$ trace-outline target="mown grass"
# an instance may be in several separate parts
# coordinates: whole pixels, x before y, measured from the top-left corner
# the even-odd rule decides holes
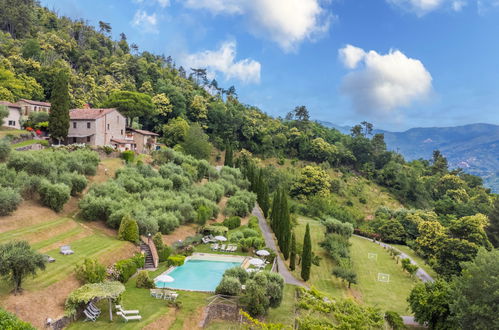
[[[294,326],[295,310],[295,294],[296,288],[295,286],[286,284],[284,288],[283,297],[280,307],[269,309],[268,315],[266,317],[266,322],[282,324],[286,326]]]
[[[435,278],[439,275],[432,269],[432,267],[427,264],[424,259],[417,255],[415,251],[414,251],[409,247],[405,245],[402,245],[392,244],[393,247],[395,247],[406,254],[414,260],[418,265],[421,268],[434,278]]]
[[[11,148],[18,148],[34,144],[39,143],[45,143],[47,142],[42,142],[45,140],[41,140],[29,139],[31,140],[27,140],[14,144],[11,145]]]
[[[166,301],[151,297],[148,289],[136,288],[136,278],[132,277],[125,285],[126,289],[122,296],[121,305],[127,309],[138,309],[142,317],[142,321],[131,321],[126,323],[117,315],[113,313],[113,321],[109,321],[109,305],[108,301],[103,301],[98,304],[102,311],[102,314],[96,322],[84,322],[80,320],[71,324],[67,329],[73,329],[82,330],[98,328],[105,329],[140,329],[153,322],[169,312],[173,307],[168,307]],[[197,317],[201,307],[207,304],[208,293],[177,291],[180,294],[177,300],[181,307],[173,312],[171,316],[171,324],[164,329],[173,329],[196,328],[198,324],[194,323],[195,327],[189,326]],[[156,271],[150,272],[150,278],[154,278],[166,270],[167,266],[161,265]],[[163,327],[159,324],[157,328]]]
[[[41,233],[45,231],[50,230],[55,227],[64,223],[72,220],[68,218],[58,218],[56,219],[40,223],[36,225],[25,227],[1,233],[0,236],[0,243],[4,243],[8,241],[15,240],[20,240],[24,236],[32,234]]]
[[[0,127],[0,138],[2,138],[9,135],[13,135],[15,136],[23,134],[28,134],[28,131],[24,130],[20,130],[3,127]]]
[[[404,315],[409,315],[406,300],[411,290],[417,281],[404,272],[399,264],[390,256],[388,252],[378,245],[366,240],[356,237],[350,239],[351,245],[350,250],[354,268],[358,277],[358,283],[349,290],[346,284],[331,275],[335,265],[324,249],[319,246],[324,237],[324,227],[317,221],[300,217],[298,226],[294,228],[298,243],[303,241],[306,224],[310,224],[313,251],[322,258],[320,266],[312,266],[311,277],[307,283],[321,291],[333,297],[353,297],[362,302],[370,305],[379,307],[382,311],[392,310]],[[378,282],[378,273],[390,274],[390,283]],[[368,259],[368,253],[377,253],[377,261]],[[300,278],[300,266],[293,273],[296,278]]]

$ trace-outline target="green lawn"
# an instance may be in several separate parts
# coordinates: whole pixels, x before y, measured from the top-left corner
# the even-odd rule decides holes
[[[288,285],[286,284],[284,288],[283,299],[280,306],[276,308],[270,308],[265,321],[271,323],[280,323],[284,325],[294,326],[295,302],[295,293],[296,287],[292,285]]]
[[[24,141],[11,145],[12,148],[18,148],[26,146],[37,143],[42,143],[43,140],[39,140],[31,139],[32,140],[28,140]]]
[[[0,139],[8,135],[13,135],[15,136],[28,133],[28,131],[24,130],[11,129],[9,128],[4,127],[0,127]]]
[[[402,245],[392,244],[393,247],[395,247],[409,256],[417,263],[419,267],[426,271],[428,274],[434,278],[435,278],[439,275],[425,262],[425,260],[418,255],[409,247],[405,245]]]
[[[318,221],[301,217],[299,221],[299,225],[295,227],[295,233],[298,242],[302,242],[306,224],[310,223],[313,251],[322,258],[320,267],[312,266],[311,277],[308,283],[323,292],[333,297],[347,297],[353,295],[358,299],[368,304],[379,307],[383,311],[392,310],[404,315],[409,315],[406,299],[412,288],[418,282],[402,271],[402,267],[393,260],[388,252],[378,245],[360,238],[352,237],[350,241],[352,245],[350,249],[354,268],[358,276],[358,285],[352,285],[353,290],[349,292],[346,284],[335,278],[331,273],[335,265],[324,250],[318,244],[324,239],[324,228]],[[384,283],[377,280],[378,273],[390,274],[390,283]],[[368,253],[377,253],[377,261],[369,260]],[[293,272],[296,277],[300,279],[300,267]]]
[[[122,297],[121,305],[126,309],[138,309],[142,317],[142,321],[131,321],[127,324],[114,314],[112,323],[109,319],[108,301],[103,301],[98,304],[102,311],[101,315],[96,323],[79,321],[73,323],[67,328],[81,330],[98,328],[103,329],[139,329],[156,320],[167,313],[171,307],[168,307],[166,301],[151,297],[148,289],[142,289],[136,288],[136,278],[131,278],[125,286],[126,290]],[[196,318],[198,309],[207,303],[206,298],[211,295],[207,293],[176,291],[180,294],[177,300],[181,306],[173,316],[174,321],[168,329],[183,329],[186,322]],[[167,267],[162,265],[155,271],[150,273],[150,277],[153,278],[165,271]]]
[[[70,246],[75,253],[72,255],[64,256],[59,253],[59,247],[45,253],[56,259],[56,262],[47,264],[46,269],[37,273],[36,277],[28,277],[22,287],[28,290],[34,290],[44,288],[69,276],[74,270],[75,265],[87,257],[96,258],[111,251],[119,249],[125,245],[130,243],[122,241],[99,232],[93,232],[87,236],[71,242]],[[79,234],[85,230],[81,224],[76,221],[76,226],[56,235],[50,235],[50,231],[73,220],[69,218],[60,218],[31,226],[5,232],[0,235],[0,244],[13,240],[19,240],[24,238],[28,235],[32,237],[34,235],[46,235],[47,239],[31,244],[33,248],[38,250],[49,246],[55,243],[68,239]],[[0,286],[0,294],[4,294],[11,290],[9,286],[4,280]]]

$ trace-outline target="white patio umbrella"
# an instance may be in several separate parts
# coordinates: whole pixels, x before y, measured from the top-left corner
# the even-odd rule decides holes
[[[250,264],[259,267],[257,266],[262,266],[264,263],[264,261],[258,258],[251,258],[249,262]]]
[[[161,275],[156,278],[156,281],[161,282],[172,282],[176,280],[172,277],[168,275],[164,274],[165,275]]]
[[[215,236],[214,239],[220,241],[225,242],[223,241],[227,241],[227,238],[223,236]]]
[[[262,256],[269,256],[270,254],[270,252],[266,250],[258,250],[256,253],[257,255]]]

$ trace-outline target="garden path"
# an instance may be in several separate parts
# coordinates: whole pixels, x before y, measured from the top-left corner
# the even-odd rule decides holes
[[[252,214],[258,218],[259,224],[267,247],[275,251],[277,260],[278,272],[283,276],[285,283],[300,286],[308,289],[308,286],[303,282],[295,278],[288,269],[281,257],[276,246],[272,231],[267,223],[265,218],[259,206],[256,204],[252,212]]]

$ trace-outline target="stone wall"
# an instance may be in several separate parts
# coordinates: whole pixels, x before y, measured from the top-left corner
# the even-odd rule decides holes
[[[205,313],[205,319],[201,322],[200,326],[204,328],[213,320],[219,319],[220,320],[235,322],[241,322],[241,316],[239,312],[240,307],[236,305],[219,303],[220,304],[214,304],[207,307]]]
[[[36,143],[22,147],[17,148],[14,150],[19,151],[35,150],[39,150],[43,149],[43,147],[42,145],[38,143]]]

